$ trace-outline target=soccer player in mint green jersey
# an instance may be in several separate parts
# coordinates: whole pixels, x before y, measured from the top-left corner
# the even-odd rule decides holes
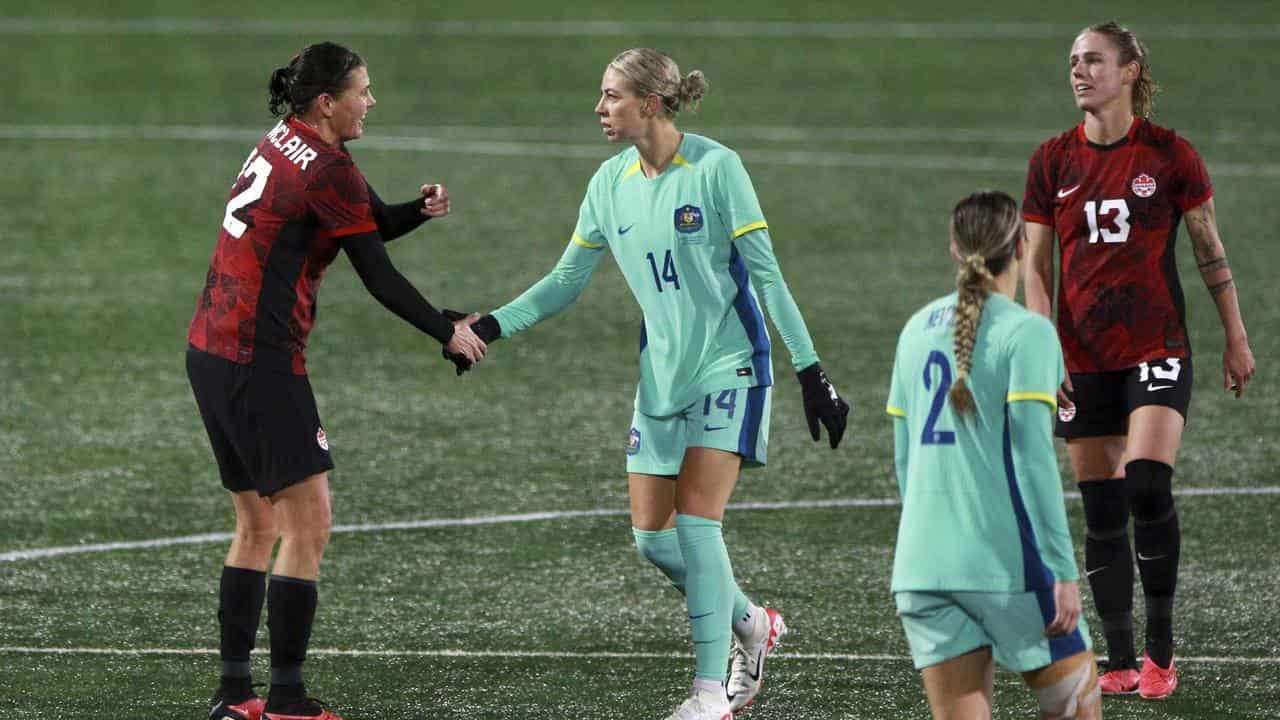
[[[609,141],[632,145],[602,164],[589,183],[572,238],[554,270],[515,300],[476,321],[472,328],[487,341],[518,333],[564,309],[577,297],[605,253],[611,253],[642,310],[639,380],[626,454],[634,535],[637,548],[686,596],[696,660],[693,692],[669,718],[676,720],[721,720],[753,701],[762,684],[765,659],[785,630],[781,614],[751,603],[737,586],[721,532],[721,520],[741,467],[765,464],[773,373],[770,342],[758,300],[760,294],[798,372],[812,438],[819,440],[819,421],[826,427],[832,449],[837,446],[845,428],[848,407],[825,377],[809,334],[775,260],[766,221],[738,154],[713,140],[677,130],[674,114],[700,99],[708,86],[700,71],[682,77],[674,60],[652,49],[633,49],[619,54],[604,72],[596,114]],[[724,678],[732,650],[733,662],[727,685]]]
[[[894,417],[895,461],[902,504],[891,589],[935,718],[990,718],[994,662],[1022,674],[1038,699],[1041,719],[1101,718],[1101,703],[1088,630],[1080,616],[1078,580],[1052,438],[1052,420],[1065,367],[1054,326],[1014,302],[1025,238],[1017,203],[1003,192],[979,191],[959,202],[951,216],[950,251],[959,266],[956,292],[929,303],[907,322],[897,344],[887,410]]]

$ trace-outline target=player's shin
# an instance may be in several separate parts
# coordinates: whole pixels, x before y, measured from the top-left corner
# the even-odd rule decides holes
[[[268,617],[271,645],[271,684],[267,710],[272,712],[276,707],[285,706],[306,697],[302,668],[309,642],[318,601],[317,581],[276,575],[272,575],[267,591]]]
[[[1139,459],[1126,464],[1126,472],[1133,487],[1134,540],[1144,591],[1147,620],[1146,627],[1147,654],[1161,667],[1168,668],[1173,658],[1172,613],[1180,550],[1180,530],[1171,489],[1172,468],[1167,464],[1153,460]]]
[[[1130,507],[1129,483],[1124,478],[1079,482],[1083,500],[1087,530],[1085,547],[1086,561],[1085,571],[1103,627],[1108,647],[1110,670],[1136,667],[1132,613],[1134,572],[1128,530]]]
[[[224,565],[220,579],[218,617],[220,629],[221,696],[230,702],[238,702],[252,695],[251,685],[250,654],[254,646],[266,591],[266,572]]]
[[[730,629],[735,587],[730,560],[723,539],[720,522],[697,516],[678,514],[676,523],[681,551],[687,567],[686,588],[687,604],[695,647],[695,678],[723,683],[730,650]]]

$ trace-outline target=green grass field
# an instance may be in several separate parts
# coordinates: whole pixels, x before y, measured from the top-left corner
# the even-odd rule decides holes
[[[454,213],[391,245],[394,261],[435,303],[485,310],[509,300],[550,269],[568,239],[588,177],[610,152],[591,114],[603,65],[622,48],[654,44],[711,79],[712,94],[681,126],[722,140],[742,152],[769,220],[780,261],[830,376],[855,407],[839,451],[809,442],[786,352],[778,352],[769,468],[744,474],[734,502],[783,505],[730,510],[725,533],[744,589],[783,610],[792,629],[751,718],[918,718],[929,714],[888,594],[897,509],[876,501],[896,496],[885,399],[894,340],[908,313],[951,287],[945,217],[958,198],[983,185],[1021,195],[1026,161],[1035,144],[1079,120],[1068,94],[1065,57],[1076,28],[1116,16],[1146,36],[1162,93],[1155,120],[1181,130],[1205,156],[1259,371],[1242,401],[1220,392],[1221,327],[1186,246],[1179,253],[1198,368],[1192,416],[1176,475],[1184,540],[1176,621],[1183,685],[1170,701],[1107,700],[1108,718],[1272,718],[1280,714],[1280,537],[1270,525],[1280,511],[1279,426],[1280,305],[1272,276],[1280,187],[1280,101],[1269,78],[1280,61],[1280,7],[1271,2],[1072,3],[1045,10],[997,0],[975,15],[943,3],[710,1],[695,5],[500,2],[407,9],[402,3],[314,1],[299,9],[241,1],[205,8],[168,3],[7,0],[0,7],[0,40],[8,51],[0,162],[0,522],[0,714],[29,718],[201,718],[216,678],[216,585],[225,539],[27,557],[47,548],[170,539],[230,531],[232,518],[184,374],[185,334],[234,174],[267,127],[265,79],[306,42],[334,38],[365,54],[379,102],[352,154],[387,200],[405,199],[424,181],[448,184]],[[308,364],[338,468],[332,475],[337,532],[326,558],[308,687],[347,718],[661,718],[685,695],[693,661],[681,600],[631,548],[622,453],[631,411],[639,311],[610,260],[565,315],[498,346],[478,370],[458,380],[434,343],[380,308],[340,257],[326,279]],[[1012,674],[998,675],[997,718],[1032,717],[1035,705]],[[1067,501],[1079,548],[1080,503]]]

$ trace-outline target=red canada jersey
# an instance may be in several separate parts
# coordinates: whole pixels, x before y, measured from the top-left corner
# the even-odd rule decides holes
[[[251,152],[233,186],[206,279],[188,334],[188,341],[197,348],[235,362],[305,375],[304,347],[316,316],[316,297],[323,274],[338,253],[342,237],[377,230],[366,181],[343,146],[330,145],[306,125],[291,116],[277,124]]]
[[[1024,220],[1053,227],[1060,243],[1057,327],[1068,371],[1078,373],[1124,370],[1155,359],[1190,356],[1184,301],[1174,257],[1176,231],[1183,214],[1210,199],[1213,190],[1202,160],[1189,143],[1172,132],[1138,117],[1124,139],[1106,147],[1088,141],[1082,124],[1042,144],[1030,158],[1023,208]]]

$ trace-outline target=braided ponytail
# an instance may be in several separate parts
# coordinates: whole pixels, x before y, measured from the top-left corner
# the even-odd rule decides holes
[[[951,216],[950,237],[954,252],[962,259],[956,276],[957,303],[955,312],[953,350],[957,371],[948,396],[954,411],[962,416],[973,412],[976,403],[968,383],[972,369],[982,311],[988,297],[996,288],[995,276],[1003,272],[1012,258],[1023,227],[1016,202],[1004,192],[982,190],[972,194],[957,204]]]
[[[954,325],[954,343],[953,350],[957,367],[957,373],[949,393],[949,397],[954,411],[962,415],[968,414],[974,410],[974,399],[967,383],[973,364],[973,355],[982,309],[989,294],[994,289],[995,281],[982,255],[975,252],[964,259],[957,273],[958,297]]]

